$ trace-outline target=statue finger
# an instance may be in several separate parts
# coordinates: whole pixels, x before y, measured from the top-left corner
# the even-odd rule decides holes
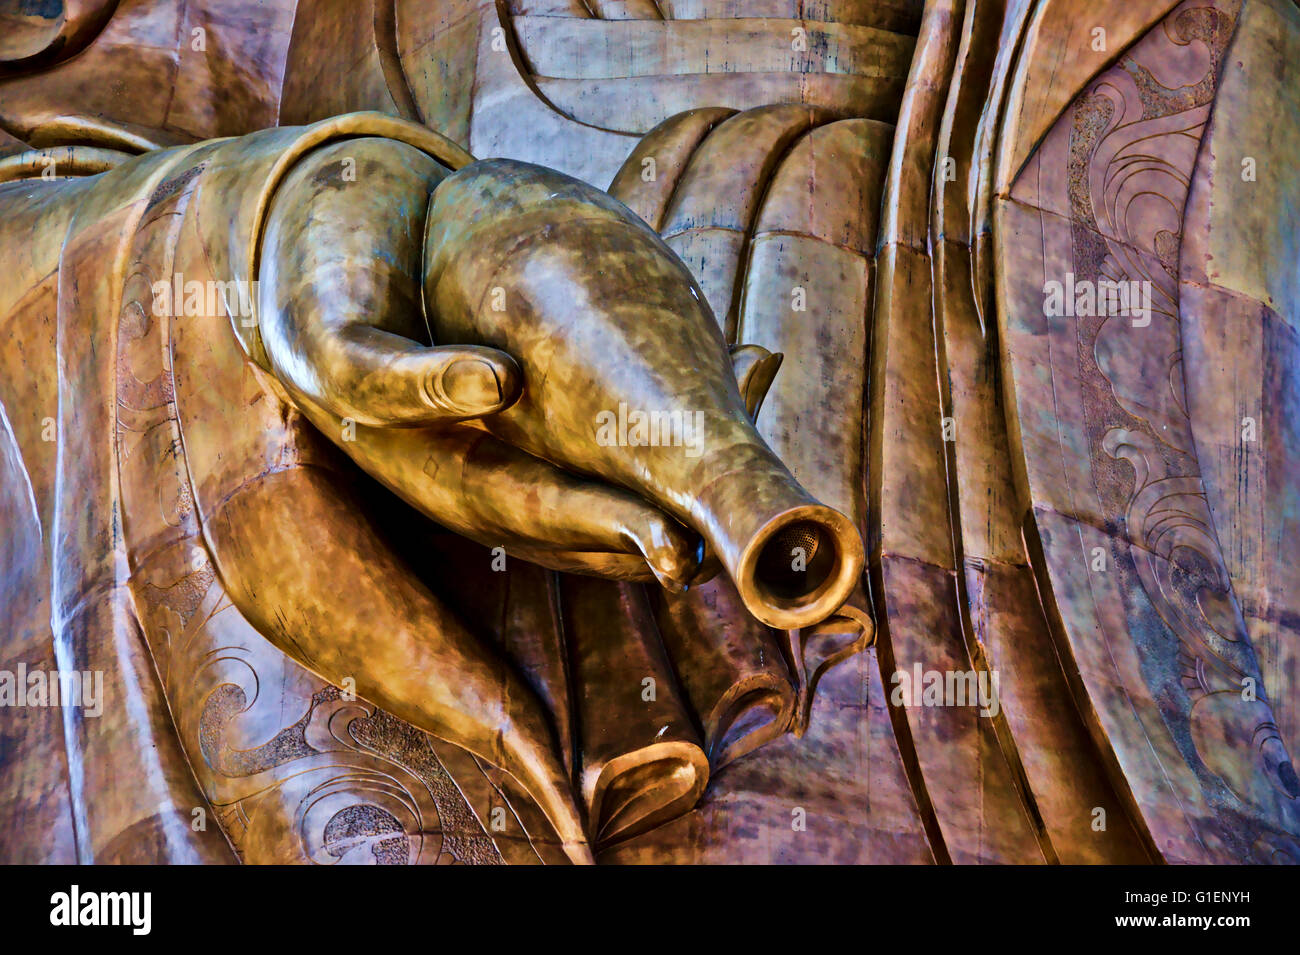
[[[516,401],[521,387],[521,369],[509,355],[488,347],[430,344],[421,291],[422,239],[429,190],[442,174],[439,165],[418,151],[400,144],[364,141],[327,147],[307,157],[287,176],[269,210],[262,242],[258,297],[258,333],[270,369],[300,403],[304,398],[339,417],[372,427],[408,427],[470,419],[499,411]],[[348,161],[365,170],[364,183],[343,174]]]
[[[475,428],[417,429],[347,426],[323,408],[309,404],[304,406],[309,418],[326,435],[347,435],[338,444],[358,465],[420,511],[455,532],[551,568],[625,579],[655,579],[671,590],[681,590],[715,567],[702,559],[702,544],[697,534],[629,490],[570,473]]]
[[[339,329],[319,325],[300,335],[305,367],[295,369],[276,362],[281,380],[290,379],[302,394],[339,417],[374,427],[407,427],[470,419],[497,412],[511,405],[519,396],[522,380],[520,367],[508,354],[492,348],[467,345],[424,346],[394,333],[357,324]],[[268,340],[268,354],[275,350]]]

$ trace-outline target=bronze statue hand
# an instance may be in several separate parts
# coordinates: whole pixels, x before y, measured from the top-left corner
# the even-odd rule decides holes
[[[368,472],[417,509],[458,533],[553,568],[629,580],[656,579],[672,591],[704,578],[716,562],[705,561],[701,538],[727,569],[749,611],[769,626],[793,628],[815,625],[839,608],[855,585],[862,565],[862,543],[848,518],[812,498],[755,431],[751,416],[773,371],[773,356],[730,355],[717,323],[686,267],[641,220],[607,194],[548,169],[502,160],[475,163],[450,177],[440,164],[409,145],[363,138],[322,148],[306,156],[282,182],[267,217],[261,255],[259,326],[268,363],[295,406]],[[655,436],[616,436],[608,420],[629,410],[662,422]],[[419,340],[459,342],[449,362]]]
[[[447,171],[413,147],[377,140],[353,140],[312,152],[285,180],[270,211],[261,251],[259,327],[272,372],[284,386],[291,401],[363,468],[418,509],[453,530],[551,567],[633,579],[656,579],[673,591],[687,585],[700,569],[700,540],[678,522],[631,492],[600,481],[578,477],[485,433],[473,420],[509,407],[520,396],[521,378],[517,363],[501,350],[471,345],[424,345],[432,339],[422,303],[423,245],[429,192]]]

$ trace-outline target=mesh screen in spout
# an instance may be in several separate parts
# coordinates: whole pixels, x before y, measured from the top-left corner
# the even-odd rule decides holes
[[[776,595],[789,598],[800,597],[812,592],[823,583],[833,562],[833,547],[826,529],[812,521],[797,521],[779,530],[765,545],[755,568],[757,580]]]

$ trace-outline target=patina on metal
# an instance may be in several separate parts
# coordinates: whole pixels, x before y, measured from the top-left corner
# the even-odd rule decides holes
[[[0,2],[0,621],[0,861],[381,863],[692,862],[1084,863],[1300,861],[1300,565],[1290,553],[1300,519],[1300,292],[1295,285],[1300,184],[1294,116],[1300,108],[1300,12],[1292,0],[829,0],[271,0]],[[74,699],[49,705],[61,675]]]

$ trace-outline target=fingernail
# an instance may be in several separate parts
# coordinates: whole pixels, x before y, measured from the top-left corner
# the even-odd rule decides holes
[[[460,359],[449,365],[444,371],[442,377],[443,390],[449,399],[457,405],[468,408],[484,408],[498,405],[503,397],[503,391],[495,369],[491,364],[480,359]]]

